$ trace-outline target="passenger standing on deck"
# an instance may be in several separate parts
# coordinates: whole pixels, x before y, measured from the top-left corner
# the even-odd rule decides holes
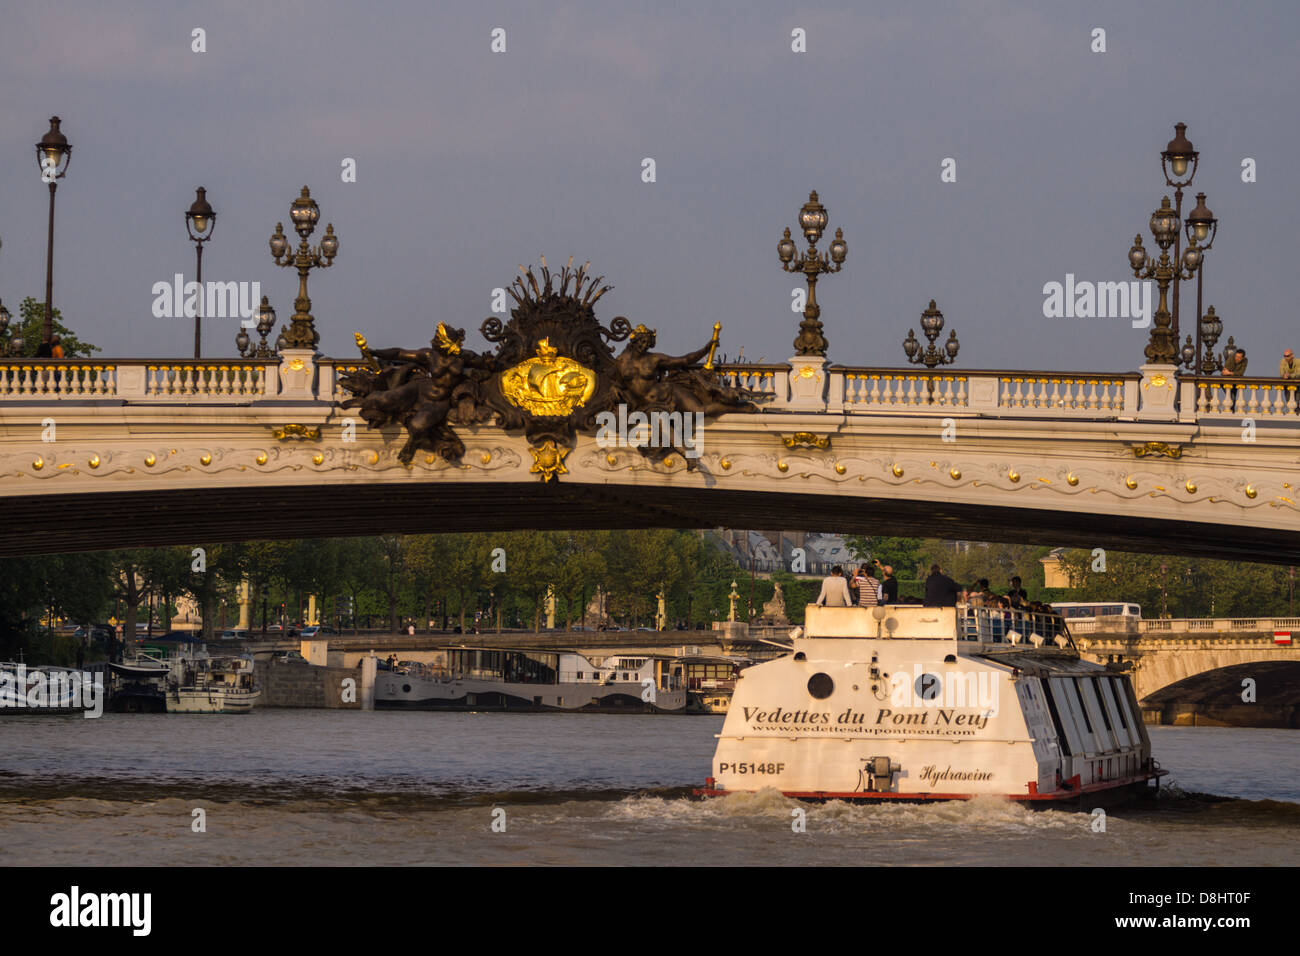
[[[832,568],[832,574],[823,580],[821,591],[815,603],[819,606],[851,606],[851,598],[842,567],[837,565]]]
[[[1011,609],[1025,609],[1028,604],[1027,592],[1023,588],[1020,576],[1012,576],[1010,580],[1010,588],[1007,594]]]
[[[870,567],[864,564],[860,568],[853,582],[858,594],[857,606],[866,607],[874,607],[882,602],[883,592],[881,584],[871,573]]]
[[[931,607],[951,607],[956,605],[959,588],[956,582],[942,572],[939,565],[935,564],[931,567],[930,573],[925,582],[925,591],[924,606]]]
[[[884,596],[881,603],[888,604],[897,604],[899,584],[892,567],[887,565],[882,566],[877,558],[875,562],[876,567],[880,568],[883,574],[881,581]]]

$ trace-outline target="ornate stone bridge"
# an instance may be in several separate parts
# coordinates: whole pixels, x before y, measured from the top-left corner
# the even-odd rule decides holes
[[[772,396],[759,412],[725,414],[706,425],[694,469],[678,454],[649,459],[634,448],[601,446],[589,433],[549,456],[520,432],[490,421],[455,428],[467,449],[458,464],[421,452],[407,465],[396,456],[404,435],[397,426],[376,430],[342,407],[341,376],[362,365],[288,349],[277,360],[0,360],[0,493],[7,518],[0,529],[0,555],[272,537],[529,527],[791,526],[1153,550],[1291,563],[1300,562],[1300,422],[1294,381],[1177,378],[1172,366],[1148,366],[1131,374],[927,370],[835,366],[822,357],[801,357],[784,364],[720,366],[722,379]]]
[[[1115,659],[1132,662],[1135,691],[1148,723],[1288,727],[1300,727],[1300,639],[1290,645],[1275,645],[1272,630],[1175,631],[1151,629],[1131,634],[1074,634],[1075,642],[1084,657],[1102,663]],[[1281,627],[1293,627],[1300,638],[1300,618],[1272,622]],[[1142,624],[1163,625],[1171,622],[1147,621]]]

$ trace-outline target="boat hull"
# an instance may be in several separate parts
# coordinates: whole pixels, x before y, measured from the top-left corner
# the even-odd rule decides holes
[[[166,701],[166,709],[168,713],[212,714],[245,714],[251,712],[261,695],[261,690],[255,690],[250,692],[203,688],[179,688],[168,693]]]
[[[1118,806],[1153,798],[1157,791],[1158,781],[1167,771],[1153,770],[1138,776],[1079,788],[1075,790],[1059,790],[1047,793],[1031,792],[999,795],[962,793],[915,793],[813,792],[781,791],[784,797],[812,802],[836,801],[860,804],[953,802],[993,797],[1019,802],[1033,808],[1078,809]],[[693,789],[693,795],[700,798],[722,797],[750,791],[735,791],[719,789],[707,782],[704,787]]]

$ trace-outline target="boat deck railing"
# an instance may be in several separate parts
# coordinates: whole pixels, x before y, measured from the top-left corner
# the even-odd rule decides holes
[[[1074,646],[1062,615],[1057,614],[959,605],[957,609],[958,639],[962,640],[1033,647],[1045,645],[1056,646]]]

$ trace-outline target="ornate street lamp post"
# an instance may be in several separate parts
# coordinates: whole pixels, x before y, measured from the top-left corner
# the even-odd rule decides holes
[[[1177,221],[1181,221],[1182,188],[1191,184],[1198,165],[1199,155],[1185,135],[1186,123],[1176,123],[1175,127],[1176,135],[1161,153],[1162,169],[1168,186],[1175,188],[1175,214]],[[1176,274],[1173,291],[1173,333],[1175,343],[1180,335],[1179,294],[1182,276]],[[1181,248],[1180,233],[1176,233],[1174,240],[1174,263],[1181,262]]]
[[[1195,242],[1199,247],[1202,255],[1211,248],[1217,232],[1217,220],[1206,206],[1204,193],[1198,193],[1196,206],[1189,215],[1185,223],[1189,242]],[[1202,299],[1204,266],[1203,261],[1197,272],[1197,337],[1194,361],[1198,367],[1201,363],[1202,346],[1205,324],[1205,315],[1202,311]],[[1194,370],[1199,374],[1209,374],[1203,372],[1198,368]],[[1220,333],[1223,323],[1219,322]],[[1213,342],[1207,347],[1212,350]]]
[[[808,294],[798,336],[794,342],[797,356],[826,356],[827,344],[820,319],[820,309],[815,297],[816,281],[821,274],[841,271],[847,250],[841,229],[837,228],[835,238],[830,244],[828,253],[819,253],[815,248],[829,220],[825,208],[818,200],[817,192],[813,191],[799,212],[799,223],[808,242],[808,250],[798,255],[788,227],[784,231],[784,235],[778,244],[778,253],[784,271],[804,274],[808,287]]]
[[[268,358],[275,357],[283,339],[278,340],[274,349],[267,345],[267,337],[274,327],[276,318],[275,309],[269,304],[268,297],[263,296],[258,311],[258,319],[256,327],[262,339],[258,345],[252,346],[246,329],[241,325],[236,337],[236,343],[242,358]]]
[[[36,145],[38,165],[41,170],[42,180],[49,184],[49,214],[47,240],[47,265],[45,309],[42,338],[43,343],[50,343],[53,333],[52,285],[52,266],[55,194],[58,180],[64,177],[70,161],[71,146],[66,137],[60,130],[61,119],[55,116],[50,118],[50,129]]]
[[[923,364],[928,368],[954,363],[960,347],[955,331],[950,331],[950,336],[942,349],[936,348],[935,341],[944,328],[945,321],[942,313],[937,307],[936,302],[933,298],[929,303],[929,307],[923,312],[920,322],[924,333],[929,342],[928,348],[922,351],[913,329],[909,329],[908,336],[902,345],[910,364]]]
[[[314,349],[319,340],[319,334],[314,328],[314,319],[310,312],[311,302],[307,290],[307,279],[312,268],[326,268],[332,265],[338,250],[338,241],[331,224],[327,225],[327,231],[318,248],[312,250],[307,241],[313,232],[319,217],[319,207],[310,195],[308,187],[304,186],[299,197],[291,205],[290,216],[301,242],[295,254],[289,254],[289,240],[285,237],[281,223],[277,223],[275,231],[269,242],[276,265],[298,269],[299,291],[294,303],[295,309],[289,329],[283,336],[283,347],[293,349]]]
[[[1201,263],[1200,249],[1193,240],[1178,262],[1171,260],[1167,249],[1176,243],[1180,232],[1180,222],[1167,196],[1162,198],[1161,206],[1152,214],[1149,224],[1152,234],[1162,251],[1158,261],[1150,262],[1139,233],[1136,238],[1127,256],[1135,277],[1147,280],[1154,278],[1159,288],[1159,301],[1147,346],[1144,352],[1150,364],[1176,365],[1179,359],[1176,327],[1171,327],[1172,318],[1168,305],[1168,288],[1175,279],[1190,278]]]
[[[196,243],[196,282],[199,288],[198,307],[195,318],[195,335],[194,358],[201,358],[201,320],[204,298],[201,262],[203,243],[210,240],[214,231],[216,214],[206,199],[206,189],[200,186],[196,191],[196,198],[185,214],[187,231],[191,240]]]

